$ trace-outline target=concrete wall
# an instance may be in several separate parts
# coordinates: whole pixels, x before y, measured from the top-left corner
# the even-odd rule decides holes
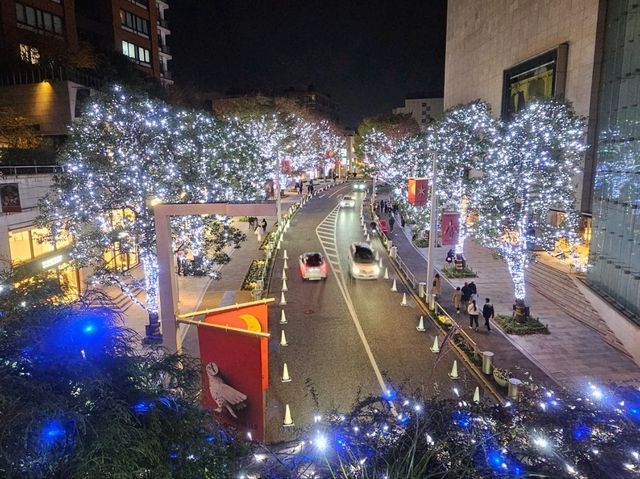
[[[393,109],[393,114],[410,114],[419,126],[423,128],[434,119],[438,119],[443,113],[443,98],[413,98],[411,99],[405,99],[404,105],[405,106]]]
[[[568,46],[565,98],[571,102],[578,114],[589,118],[586,140],[590,147],[595,141],[595,114],[596,110],[599,55],[596,45],[600,45],[598,20],[602,18],[600,0],[448,0],[444,101],[444,109],[481,98],[491,105],[494,115],[499,116],[501,112],[504,71],[526,60],[555,48],[566,42]],[[586,153],[582,171],[575,179],[578,208],[588,214],[591,210],[591,185],[593,169],[593,149]]]
[[[444,109],[480,98],[490,103],[495,114],[500,114],[504,70],[564,43],[569,43],[566,86],[566,98],[573,102],[578,114],[588,116],[591,93],[599,0],[449,0],[447,20]]]

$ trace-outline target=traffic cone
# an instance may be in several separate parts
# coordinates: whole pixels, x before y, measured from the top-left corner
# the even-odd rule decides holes
[[[372,241],[370,239],[370,236],[368,232],[366,235],[366,241],[368,242]]]
[[[287,324],[287,322],[286,315],[284,310],[282,310],[281,313],[280,324]]]
[[[383,262],[382,258],[379,258],[379,263],[378,263],[380,268],[384,267],[383,266]]]
[[[283,423],[283,427],[290,427],[294,426],[294,422],[293,422],[291,414],[289,405],[287,404],[286,403],[285,410],[285,415]]]
[[[451,371],[449,374],[449,378],[453,380],[457,379],[459,378],[457,368],[457,360],[454,360],[453,363]]]
[[[401,302],[401,306],[408,306],[406,294],[407,293],[403,293],[403,298]]]
[[[284,330],[281,331],[281,335],[280,346],[284,347],[288,345],[286,338],[286,335]]]
[[[473,396],[473,401],[474,403],[479,404],[480,402],[480,393],[479,388],[480,387],[476,386]]]
[[[283,371],[281,379],[282,382],[291,382],[291,379],[289,375],[288,368],[286,363],[284,363],[283,367]]]
[[[388,268],[385,268],[384,275],[384,279],[389,279]]]
[[[380,255],[378,250],[376,250],[375,253],[375,258],[376,260],[380,260]]]
[[[431,352],[435,354],[439,353],[440,351],[439,343],[439,339],[437,335],[434,337],[434,341],[432,346],[430,349]]]
[[[417,327],[417,331],[422,332],[426,331],[425,330],[424,323],[424,318],[425,317],[421,316]],[[437,337],[436,335],[436,340],[434,343],[434,347],[432,347],[432,352],[437,352],[439,351],[434,351],[434,348],[438,349],[439,350],[437,343]]]
[[[280,306],[281,305],[285,305],[287,304],[286,299],[284,294],[284,290],[281,294]]]
[[[278,240],[277,247],[278,250],[282,249],[281,248],[281,240]]]
[[[392,284],[391,291],[396,292],[397,292],[397,290],[396,279],[394,279]]]
[[[284,269],[288,269],[288,263],[286,258],[284,259],[284,263],[283,267]]]
[[[287,269],[283,268],[282,273],[282,279],[285,280],[287,279],[286,270]]]
[[[283,259],[287,260],[288,258],[287,251],[285,248],[283,255]]]
[[[284,292],[288,291],[287,282],[286,284],[286,279],[283,278],[282,289],[283,293]]]

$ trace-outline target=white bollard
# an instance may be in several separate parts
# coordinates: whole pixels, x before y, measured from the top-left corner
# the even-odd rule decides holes
[[[457,365],[457,360],[454,360],[451,371],[449,374],[449,378],[453,380],[457,379],[459,378],[458,374]]]
[[[406,293],[403,293],[403,297],[401,302],[401,306],[408,306],[407,300]]]
[[[285,332],[283,329],[281,332],[281,335],[280,346],[288,346],[288,345]]]
[[[424,318],[421,314],[420,319],[418,325],[416,328],[418,332],[423,332],[425,331],[424,322]],[[435,346],[437,343],[437,342],[433,345]],[[437,340],[437,335],[436,337],[436,342]]]
[[[397,290],[396,279],[394,279],[391,287],[391,291],[396,292],[397,292]]]
[[[287,269],[283,268],[282,273],[282,279],[284,280],[288,279],[287,277],[286,270]]]
[[[285,409],[285,415],[283,423],[284,428],[285,427],[290,427],[294,426],[294,422],[293,422],[290,410],[289,404],[286,404]]]
[[[283,374],[282,372],[281,382],[285,383],[286,382],[291,382],[291,379],[289,375],[287,363],[284,363],[283,368]]]
[[[283,253],[283,259],[287,260],[288,259],[287,250],[285,249]]]
[[[286,269],[288,269],[288,263],[286,258],[284,261],[284,263],[283,268]]]
[[[287,324],[287,322],[286,315],[284,310],[282,310],[281,313],[280,324]]]

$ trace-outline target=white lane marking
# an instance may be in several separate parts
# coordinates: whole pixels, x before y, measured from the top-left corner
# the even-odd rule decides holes
[[[318,230],[320,226],[329,220],[333,222],[333,233],[330,245],[337,250],[336,227],[336,222],[337,216],[336,212],[339,207],[337,205],[332,212],[322,221],[316,229],[316,233],[326,256],[329,260],[339,288],[344,299],[357,331],[371,364],[383,394],[387,394],[387,388],[371,349],[366,339],[351,298],[345,283],[344,276],[340,265],[339,256],[328,253],[324,243],[329,241],[329,239],[319,234]],[[334,257],[337,259],[332,261],[330,257]]]
[[[348,182],[338,188],[330,195],[329,194],[329,198],[332,198],[333,196],[347,188],[347,187],[351,185]]]

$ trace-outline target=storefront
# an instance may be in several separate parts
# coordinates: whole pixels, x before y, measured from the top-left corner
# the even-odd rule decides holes
[[[51,277],[56,278],[66,290],[68,299],[74,299],[79,296],[81,289],[81,280],[79,270],[71,265],[70,260],[71,239],[67,233],[61,233],[55,243],[45,240],[50,233],[47,229],[31,226],[11,229],[8,233],[8,237],[11,265],[18,273],[22,272],[27,276],[32,276],[45,272]]]
[[[116,233],[112,245],[104,251],[104,258],[107,269],[120,273],[127,271],[139,264],[139,258],[137,246],[130,240],[129,236],[125,233],[128,223],[135,220],[135,213],[129,208],[113,210],[109,213],[109,220],[113,229]]]

